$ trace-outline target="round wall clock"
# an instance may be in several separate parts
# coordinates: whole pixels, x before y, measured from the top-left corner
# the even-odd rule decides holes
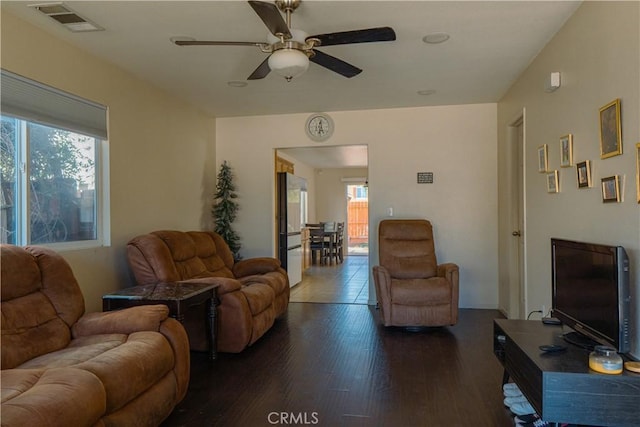
[[[333,120],[326,114],[320,113],[316,113],[309,116],[305,125],[305,130],[309,138],[315,141],[322,142],[330,138],[333,132],[334,128]]]

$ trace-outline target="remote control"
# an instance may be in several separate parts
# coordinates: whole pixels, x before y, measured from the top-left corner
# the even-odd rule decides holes
[[[540,350],[544,351],[545,352],[558,352],[563,351],[567,349],[567,347],[563,345],[556,345],[550,344],[552,345],[543,345],[539,346]]]

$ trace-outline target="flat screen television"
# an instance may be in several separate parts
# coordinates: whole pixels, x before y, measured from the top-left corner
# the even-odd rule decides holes
[[[588,243],[551,238],[552,266],[552,312],[554,316],[578,334],[565,335],[568,341],[576,343],[575,338],[586,337],[597,345],[601,344],[614,347],[620,353],[630,352],[630,312],[629,259],[623,247]],[[579,340],[578,345],[590,346],[588,340]]]

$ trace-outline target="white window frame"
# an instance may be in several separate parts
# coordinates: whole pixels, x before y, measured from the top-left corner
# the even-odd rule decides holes
[[[16,201],[18,205],[18,216],[16,220],[16,245],[30,245],[30,214],[28,180],[30,175],[29,166],[29,144],[26,129],[28,122],[44,125],[94,137],[96,141],[95,154],[95,213],[96,239],[46,243],[37,243],[38,246],[46,246],[58,250],[72,250],[111,246],[109,151],[107,132],[108,111],[106,107],[6,71],[2,70],[3,83],[10,82],[32,92],[26,92],[26,109],[20,109],[20,90],[8,91],[14,99],[2,100],[2,116],[14,117],[20,120],[20,131],[18,132],[17,163]],[[66,104],[76,102],[80,107],[84,104],[95,111],[90,111],[87,119],[83,119],[81,110],[79,117],[60,117],[60,121],[50,113],[55,114],[56,95]],[[29,111],[29,107],[33,105],[40,89],[46,98],[44,110],[45,118],[37,112]],[[99,110],[104,110],[104,118],[100,117]]]

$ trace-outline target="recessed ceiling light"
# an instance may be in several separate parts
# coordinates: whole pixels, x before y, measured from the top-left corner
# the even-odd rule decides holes
[[[449,40],[450,36],[449,34],[442,32],[437,32],[425,35],[422,39],[424,43],[431,44],[439,44]]]
[[[243,81],[231,81],[227,82],[228,86],[238,88],[245,87],[249,84],[247,82]]]
[[[428,89],[430,90],[419,90],[416,92],[420,95],[426,96],[431,95],[436,93],[436,90]]]

